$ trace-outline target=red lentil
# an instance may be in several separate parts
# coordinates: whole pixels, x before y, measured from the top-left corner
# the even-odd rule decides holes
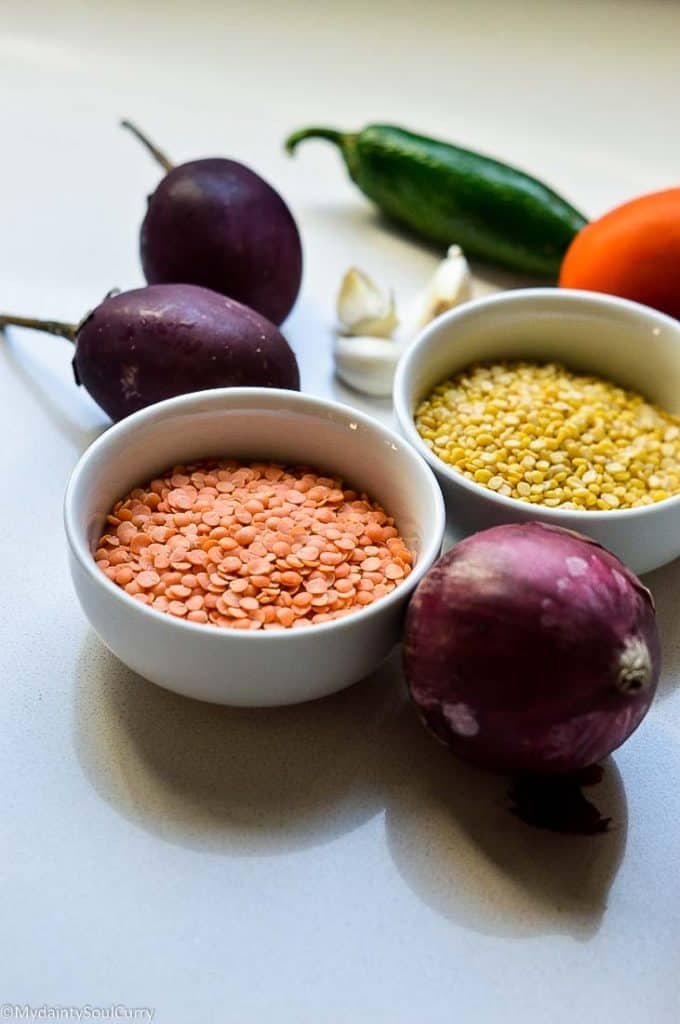
[[[101,570],[128,594],[159,611],[194,622],[235,629],[285,629],[337,619],[390,593],[411,570],[413,559],[390,516],[367,496],[345,488],[342,479],[318,476],[307,468],[254,463],[246,466],[227,459],[176,467],[115,503],[94,556]]]

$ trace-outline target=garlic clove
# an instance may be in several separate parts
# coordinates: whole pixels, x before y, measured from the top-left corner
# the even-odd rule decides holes
[[[459,245],[452,245],[448,250],[447,256],[437,267],[429,284],[416,303],[405,330],[405,336],[411,338],[437,317],[448,310],[472,298],[472,282],[469,266]]]
[[[358,391],[374,396],[391,396],[395,371],[402,349],[398,344],[386,344],[384,339],[368,336],[354,336],[336,335],[334,346],[334,356],[336,373],[342,381]]]
[[[357,336],[366,335],[373,337],[388,338],[399,322],[396,316],[393,296],[383,292],[367,274],[354,267],[348,270],[342,280],[337,300],[337,312],[340,323],[348,334]]]

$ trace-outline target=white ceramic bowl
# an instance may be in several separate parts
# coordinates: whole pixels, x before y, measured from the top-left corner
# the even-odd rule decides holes
[[[680,413],[680,323],[641,304],[605,295],[580,291],[545,288],[505,292],[466,304],[436,319],[403,354],[394,379],[394,405],[401,431],[434,469],[444,492],[450,524],[455,535],[462,536],[500,523],[536,520],[560,525],[589,535],[614,552],[636,572],[646,572],[680,555],[680,495],[642,508],[604,511],[557,510],[506,498],[465,478],[441,461],[420,438],[413,421],[414,409],[436,384],[474,361],[523,358],[540,361],[560,361],[572,369],[595,373],[637,391],[674,414]]]
[[[352,684],[376,668],[399,639],[404,612],[411,592],[441,551],[445,516],[441,493],[432,472],[409,445],[375,420],[348,407],[286,390],[233,388],[189,394],[151,406],[114,425],[89,447],[75,467],[65,498],[65,522],[73,581],[84,612],[107,647],[133,670],[167,689],[206,701],[243,706],[283,705],[320,697]],[[337,621],[282,631],[243,633],[183,621],[139,603],[110,581],[94,564],[93,553],[108,510],[126,492],[175,464],[214,456],[308,463],[321,470],[334,471],[359,490],[365,489],[392,515],[415,558],[414,571],[388,596]]]

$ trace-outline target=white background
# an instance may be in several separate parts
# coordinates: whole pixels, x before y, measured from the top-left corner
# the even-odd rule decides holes
[[[153,1006],[160,1022],[236,1024],[466,1024],[506,1022],[674,1022],[680,1020],[680,722],[677,564],[650,575],[665,641],[666,666],[657,704],[635,737],[610,762],[595,799],[617,824],[610,834],[592,839],[553,836],[522,826],[506,811],[504,785],[456,762],[427,737],[404,702],[395,665],[356,688],[312,706],[256,713],[203,706],[152,687],[116,662],[86,627],[67,577],[59,507],[71,467],[107,420],[72,382],[66,341],[14,331],[0,348],[1,523],[0,686],[3,861],[0,1002]],[[138,285],[137,228],[160,172],[116,122],[134,116],[176,160],[226,154],[252,165],[285,193],[303,231],[306,262],[303,294],[285,329],[300,359],[304,387],[389,414],[389,403],[365,403],[332,381],[329,352],[335,288],[345,267],[356,262],[408,300],[435,266],[437,254],[387,230],[350,184],[330,147],[310,143],[289,161],[280,146],[288,130],[313,121],[354,129],[371,120],[392,120],[497,154],[544,177],[592,216],[640,192],[679,183],[678,60],[680,4],[659,2],[377,3],[41,2],[3,2],[0,12],[0,306],[14,311],[76,320],[111,287]],[[477,289],[521,283],[486,273]]]

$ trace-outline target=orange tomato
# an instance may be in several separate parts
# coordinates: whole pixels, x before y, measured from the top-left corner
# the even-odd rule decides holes
[[[584,227],[573,240],[563,260],[559,280],[560,286],[608,293],[641,302],[680,319],[680,187],[639,197],[620,206]]]

